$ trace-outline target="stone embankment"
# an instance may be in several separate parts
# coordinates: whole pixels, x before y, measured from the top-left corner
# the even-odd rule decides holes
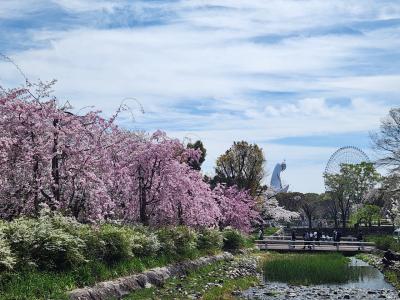
[[[204,257],[194,260],[186,261],[168,266],[151,269],[147,271],[129,276],[119,278],[115,280],[99,283],[92,287],[87,287],[71,291],[69,294],[70,300],[96,300],[119,299],[137,290],[151,286],[160,286],[169,278],[173,276],[179,276],[184,275],[190,271],[194,270],[206,265],[221,261],[228,261],[233,260],[234,256],[231,254],[226,252],[222,254],[208,257]]]
[[[381,271],[390,270],[390,271],[394,271],[398,273],[400,273],[400,261],[394,261],[392,262],[393,264],[389,266],[385,267],[384,266],[382,262],[382,258],[384,253],[384,251],[377,250],[372,254],[363,254],[360,258]],[[399,255],[399,253],[396,254]]]
[[[206,274],[202,272],[191,274],[190,278],[186,278],[183,276],[177,281],[166,284],[162,289],[158,289],[153,295],[155,299],[201,299],[211,290],[219,289],[222,294],[224,286],[231,285],[233,281],[248,278],[256,278],[260,275],[258,271],[258,258],[252,255],[236,255],[234,260],[216,264],[210,268]],[[257,280],[250,280],[248,283],[249,287],[259,281]],[[240,295],[240,290],[233,290],[231,295]],[[225,299],[221,294],[221,299]]]
[[[247,299],[270,300],[293,299],[300,300],[315,299],[344,299],[365,300],[394,299],[399,299],[398,292],[393,290],[383,290],[361,289],[347,288],[339,287],[335,288],[331,287],[315,286],[304,286],[278,285],[266,283],[260,286],[248,289],[241,294],[242,298]]]

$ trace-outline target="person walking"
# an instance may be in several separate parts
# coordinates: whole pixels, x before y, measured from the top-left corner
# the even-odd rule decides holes
[[[294,243],[296,240],[296,234],[294,230],[292,230],[291,235],[291,240],[293,243],[292,244],[292,248],[295,248],[295,243]]]
[[[339,250],[339,248],[341,240],[342,235],[340,230],[338,230],[337,233],[337,250]]]
[[[340,230],[338,230],[337,233],[337,241],[340,242],[341,240],[342,235]]]
[[[309,234],[307,231],[303,233],[303,237],[304,243],[303,248],[305,251],[307,244],[308,246]]]
[[[337,245],[336,241],[337,243],[337,232],[335,229],[333,232],[333,241],[335,243],[333,243],[335,247]]]
[[[361,249],[362,244],[361,244],[363,240],[363,236],[362,231],[359,231],[357,235],[357,241],[359,242],[358,246],[358,250],[362,250]]]
[[[316,238],[318,246],[319,244],[320,246],[320,242],[322,235],[320,230],[318,230],[316,234],[317,238]]]
[[[259,230],[259,239],[262,240],[264,239],[264,235],[265,225],[263,221],[260,225]]]

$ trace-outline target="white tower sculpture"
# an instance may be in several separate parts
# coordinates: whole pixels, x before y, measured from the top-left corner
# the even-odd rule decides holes
[[[281,172],[285,170],[286,168],[286,162],[284,161],[281,163],[277,163],[273,171],[271,178],[271,184],[270,182],[271,187],[274,191],[278,193],[281,192],[287,192],[289,187],[289,185],[284,186],[282,185],[281,176],[280,177]]]

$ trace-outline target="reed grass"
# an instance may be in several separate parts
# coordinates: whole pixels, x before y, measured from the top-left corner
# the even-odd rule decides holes
[[[353,276],[348,264],[348,259],[342,255],[334,253],[336,254],[291,254],[287,255],[277,254],[273,256],[265,262],[264,269],[264,275],[266,280],[272,282],[282,282],[301,285],[328,284],[332,284],[345,283],[349,278],[349,276]]]

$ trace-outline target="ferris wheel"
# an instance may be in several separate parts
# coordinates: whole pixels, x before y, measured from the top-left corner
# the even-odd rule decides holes
[[[324,174],[336,174],[340,173],[341,167],[344,164],[359,164],[363,162],[370,162],[368,156],[360,149],[356,147],[352,146],[347,146],[339,149],[333,153],[328,162],[326,166]]]

